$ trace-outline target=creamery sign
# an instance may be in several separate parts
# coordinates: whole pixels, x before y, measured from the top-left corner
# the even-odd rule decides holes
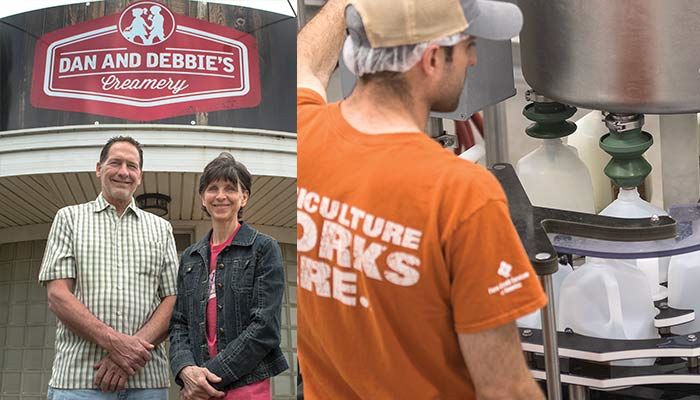
[[[137,121],[149,121],[202,112],[255,107],[261,102],[257,43],[252,36],[231,28],[171,12],[165,5],[152,1],[142,1],[128,5],[121,13],[103,17],[54,31],[42,36],[36,43],[31,95],[31,102],[34,107],[102,115]]]

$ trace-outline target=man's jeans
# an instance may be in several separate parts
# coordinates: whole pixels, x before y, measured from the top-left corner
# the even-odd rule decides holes
[[[168,394],[167,389],[127,389],[116,392],[110,392],[104,393],[99,390],[75,389],[61,389],[49,387],[47,398],[49,400],[167,400]]]

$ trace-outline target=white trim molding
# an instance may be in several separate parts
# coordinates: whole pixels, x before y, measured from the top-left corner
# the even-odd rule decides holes
[[[122,135],[132,136],[144,146],[144,171],[167,172],[201,172],[206,164],[223,151],[229,151],[240,161],[245,164],[253,175],[296,178],[296,134],[288,132],[203,126],[132,124],[126,125],[105,124],[101,125],[74,126],[6,131],[0,133],[0,177],[50,173],[83,172],[93,172],[102,147],[110,137]]]

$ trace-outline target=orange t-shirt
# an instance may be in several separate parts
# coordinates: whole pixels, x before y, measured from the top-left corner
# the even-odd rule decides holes
[[[510,219],[506,198],[497,180],[486,169],[458,158],[421,133],[364,134],[354,129],[342,118],[339,103],[327,105],[318,94],[307,89],[298,89],[298,190],[297,207],[298,241],[298,351],[306,399],[473,399],[474,389],[458,345],[457,334],[481,331],[512,321],[543,306],[547,301]]]

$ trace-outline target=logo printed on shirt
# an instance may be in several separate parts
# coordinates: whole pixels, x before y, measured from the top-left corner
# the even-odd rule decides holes
[[[509,278],[512,270],[512,265],[511,265],[504,261],[501,261],[497,274],[505,278]]]
[[[370,299],[358,291],[358,274],[362,273],[368,280],[385,281],[394,285],[407,287],[417,284],[420,278],[420,260],[418,251],[423,233],[419,230],[368,212],[352,205],[320,195],[303,188],[297,188],[297,223],[298,229],[297,250],[300,254],[298,282],[299,287],[314,293],[318,296],[332,298],[348,306],[355,306],[359,303],[364,309],[370,306]]]
[[[215,269],[214,271],[213,269],[209,275],[209,300],[216,298],[215,279]]]
[[[496,273],[505,279],[496,285],[488,288],[488,294],[491,295],[498,294],[503,296],[516,291],[523,286],[522,282],[530,277],[530,272],[525,272],[515,276],[511,276],[513,266],[502,260]]]

